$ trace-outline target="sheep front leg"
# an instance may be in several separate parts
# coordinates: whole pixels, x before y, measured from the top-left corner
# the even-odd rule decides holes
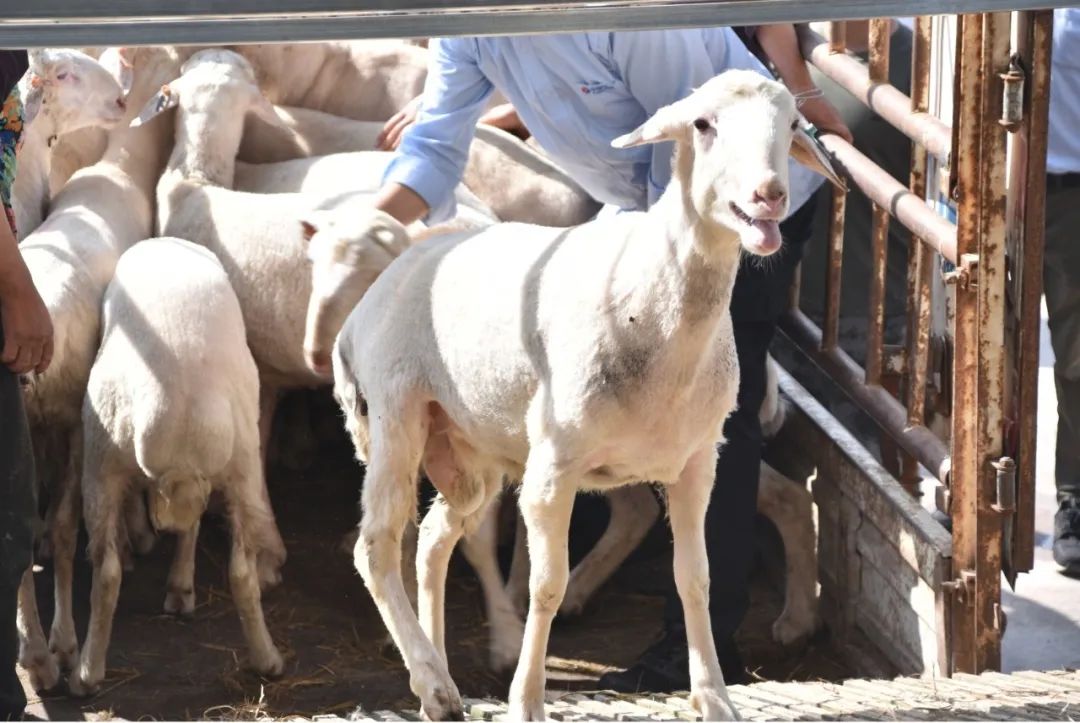
[[[418,586],[417,607],[421,627],[438,652],[444,664],[449,666],[445,648],[445,586],[448,564],[455,546],[463,534],[464,517],[451,508],[442,494],[438,494],[425,515],[420,526],[416,554],[416,577]]]
[[[812,515],[812,498],[805,488],[787,478],[763,462],[758,491],[758,510],[773,522],[782,538],[785,561],[785,604],[782,612],[773,625],[772,632],[774,640],[785,645],[812,634],[818,626],[818,617],[816,588],[817,578],[816,538]]]
[[[69,680],[69,689],[74,696],[85,696],[94,693],[104,679],[106,670],[106,658],[122,577],[122,567],[119,552],[119,531],[123,500],[120,493],[126,484],[122,477],[111,476],[98,481],[89,482],[88,476],[84,474],[85,513],[90,539],[89,548],[93,569],[90,618],[85,643],[78,663]]]
[[[563,599],[569,575],[568,535],[576,488],[565,476],[557,474],[553,461],[554,454],[537,455],[535,448],[528,459],[519,502],[527,533],[530,562],[530,600],[521,657],[509,692],[509,718],[516,720],[529,721],[544,720],[545,658],[553,619]]]
[[[566,595],[559,612],[563,615],[576,615],[582,612],[587,602],[637,547],[648,533],[660,512],[660,508],[649,486],[643,484],[614,489],[606,495],[610,509],[610,520],[603,534],[596,544],[571,572]]]
[[[80,520],[81,495],[79,477],[82,465],[82,437],[81,431],[72,435],[68,462],[60,482],[61,487],[50,532],[53,550],[54,582],[54,613],[50,637],[50,648],[61,668],[71,670],[78,660],[78,647],[73,614],[73,586],[74,564]]]
[[[519,616],[523,617],[527,614],[529,571],[528,545],[524,521],[518,508],[516,517],[514,546],[510,569],[506,586],[507,593]]]
[[[709,616],[709,572],[705,539],[705,516],[715,476],[716,449],[711,445],[691,457],[677,482],[667,487],[669,515],[674,545],[674,576],[678,593],[683,606],[689,647],[690,702],[706,720],[738,720],[738,715],[728,696],[719,664]]]
[[[195,573],[195,560],[200,523],[196,521],[195,526],[178,534],[177,544],[168,578],[164,609],[166,613],[190,618],[193,613],[195,605],[194,577]]]
[[[425,715],[432,720],[464,720],[464,708],[461,697],[439,653],[423,631],[406,593],[402,575],[402,537],[415,506],[417,472],[423,448],[423,438],[419,432],[413,440],[401,434],[394,445],[385,440],[391,430],[373,428],[367,472],[363,487],[360,532],[354,551],[354,562],[410,672],[410,688],[419,697]]]
[[[40,619],[36,599],[33,571],[32,567],[23,572],[18,591],[16,621],[20,644],[18,663],[29,673],[32,686],[37,691],[51,690],[59,682],[59,671],[55,660],[49,651]]]

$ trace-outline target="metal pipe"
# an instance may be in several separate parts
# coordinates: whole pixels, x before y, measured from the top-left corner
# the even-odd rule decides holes
[[[949,468],[949,454],[944,442],[926,427],[907,425],[905,408],[883,388],[864,384],[863,371],[841,348],[823,349],[820,329],[802,311],[793,311],[780,319],[780,329],[799,347],[858,405],[909,454],[914,457],[933,474],[943,481],[947,477]]]
[[[915,234],[911,234],[909,242],[907,301],[907,318],[908,372],[906,388],[907,397],[908,423],[915,425],[924,424],[929,357],[929,342],[931,322],[931,275],[933,271],[929,249]],[[929,81],[932,20],[929,16],[916,17],[913,44],[911,100],[913,112],[927,112],[929,105]],[[912,143],[912,165],[909,184],[912,194],[919,198],[925,198],[927,187],[928,155],[924,148]]]
[[[839,334],[838,330],[842,288],[842,270],[846,199],[846,189],[833,187],[831,215],[829,226],[829,241],[827,251],[827,266],[825,284],[825,315],[823,333],[821,342],[823,350],[831,350],[837,347]]]
[[[924,112],[912,113],[910,98],[884,80],[878,81],[872,79],[867,67],[851,55],[830,53],[829,43],[818,34],[807,28],[799,29],[803,55],[828,77],[852,94],[916,143],[924,147],[944,164],[948,165],[951,146],[951,129],[934,116]]]
[[[874,202],[887,209],[890,214],[921,239],[952,262],[956,264],[956,227],[927,206],[923,199],[914,195],[902,184],[844,140],[833,134],[821,135],[821,142],[843,168],[854,184]]]
[[[882,204],[875,202],[872,209],[871,235],[872,239],[872,269],[869,304],[869,323],[866,344],[866,384],[880,385],[882,378],[882,359],[884,339],[884,317],[886,274],[888,258],[887,253],[889,226],[889,212]],[[876,84],[888,84],[891,19],[875,19],[870,21],[869,44],[869,79]]]
[[[613,0],[606,2],[538,2],[534,0],[274,0],[42,0],[28,3],[6,2],[0,26],[0,47],[14,48],[78,46],[184,44],[219,44],[316,41],[367,38],[464,36],[678,28],[842,20],[941,13],[940,0],[840,0],[828,3],[793,0]],[[953,13],[1051,7],[1049,0],[951,0],[948,10]]]

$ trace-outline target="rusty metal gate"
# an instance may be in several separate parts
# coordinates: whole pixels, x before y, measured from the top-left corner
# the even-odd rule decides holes
[[[851,239],[843,234],[845,194],[836,193],[827,254],[825,316],[820,327],[793,305],[783,330],[875,421],[885,435],[880,462],[785,372],[782,385],[798,407],[788,436],[817,468],[814,490],[819,512],[823,609],[839,642],[852,650],[859,673],[979,671],[999,666],[1003,618],[999,608],[1001,572],[1012,579],[1032,566],[1036,384],[1051,19],[1047,0],[849,0],[826,3],[797,0],[609,0],[605,2],[510,0],[37,0],[6,9],[0,21],[0,47],[180,43],[202,44],[637,29],[883,18],[935,12],[984,13],[955,16],[955,48],[932,42],[932,26],[946,19],[918,17],[912,61],[913,83],[910,97],[887,83],[889,32],[884,21],[872,21],[869,65],[845,53],[844,24],[833,24],[830,40],[806,33],[803,52],[819,69],[910,138],[914,156],[909,178],[895,179],[838,137],[824,136],[823,143],[848,172],[851,193],[865,193],[875,204],[872,239]],[[865,369],[838,345],[840,283],[845,245],[870,243],[874,258]],[[886,346],[882,318],[886,264],[886,224],[890,215],[911,231],[905,344]],[[931,61],[935,54],[955,53],[952,117],[931,114]],[[953,518],[951,535],[913,497],[921,466],[940,481],[940,505]],[[928,428],[928,412],[951,421],[951,434],[938,436]]]
[[[919,17],[914,24],[911,97],[888,84],[889,19],[870,21],[868,65],[845,53],[843,23],[831,24],[830,40],[808,33],[803,51],[820,70],[901,131],[912,143],[910,178],[895,180],[844,140],[828,135],[821,140],[846,170],[854,189],[874,202],[871,239],[844,237],[845,192],[834,192],[826,266],[824,318],[820,327],[798,308],[797,295],[782,329],[874,420],[887,437],[881,445],[883,470],[872,460],[837,457],[835,448],[822,455],[815,486],[823,549],[823,593],[842,637],[865,637],[901,672],[974,672],[999,668],[1004,619],[1000,605],[1002,572],[1011,583],[1033,564],[1036,399],[1047,119],[1052,12],[969,14],[951,20],[956,28],[952,118],[949,124],[930,114],[932,23],[944,18]],[[869,312],[864,369],[839,347],[840,283],[845,243],[872,246]],[[883,339],[889,216],[910,231],[904,344],[888,346]],[[938,506],[952,518],[952,537],[919,506],[904,498],[917,491],[920,465],[939,480]],[[834,433],[815,410],[801,419],[804,448],[810,455]],[[927,426],[927,412],[951,419],[947,436],[936,436]],[[947,308],[951,324],[934,336],[930,320],[935,306]],[[798,386],[788,379],[789,391],[799,397]],[[942,214],[927,202],[941,199]],[[937,183],[928,187],[934,167]]]

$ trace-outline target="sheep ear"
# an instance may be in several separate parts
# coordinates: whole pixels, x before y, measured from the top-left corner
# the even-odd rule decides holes
[[[175,84],[166,84],[149,100],[136,118],[131,121],[130,127],[138,127],[148,122],[158,115],[179,104],[180,94]]]
[[[99,62],[116,80],[125,96],[129,94],[133,84],[133,64],[134,48],[115,47],[106,49],[99,58]]]
[[[23,111],[23,122],[28,125],[32,123],[39,113],[43,104],[45,91],[45,84],[39,76],[31,75],[28,92],[22,99]]]
[[[249,110],[252,113],[270,125],[286,128],[289,128],[277,113],[274,105],[264,96],[260,94]]]
[[[676,140],[684,135],[687,127],[685,106],[680,107],[681,101],[671,105],[660,108],[655,114],[636,129],[611,141],[612,147],[621,149],[667,141]]]
[[[846,190],[846,185],[835,169],[827,154],[817,141],[808,134],[801,124],[794,133],[790,153],[791,157],[804,166],[822,175],[838,188]]]

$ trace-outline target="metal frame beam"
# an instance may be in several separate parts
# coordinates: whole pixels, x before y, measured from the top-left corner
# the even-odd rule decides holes
[[[827,3],[802,0],[623,0],[604,2],[577,2],[522,0],[272,0],[38,0],[6,9],[0,24],[0,47],[83,46],[93,45],[216,44],[324,40],[358,38],[493,35],[614,30],[630,30],[852,19],[871,17],[1051,8],[1053,1],[1043,0],[837,0]]]

